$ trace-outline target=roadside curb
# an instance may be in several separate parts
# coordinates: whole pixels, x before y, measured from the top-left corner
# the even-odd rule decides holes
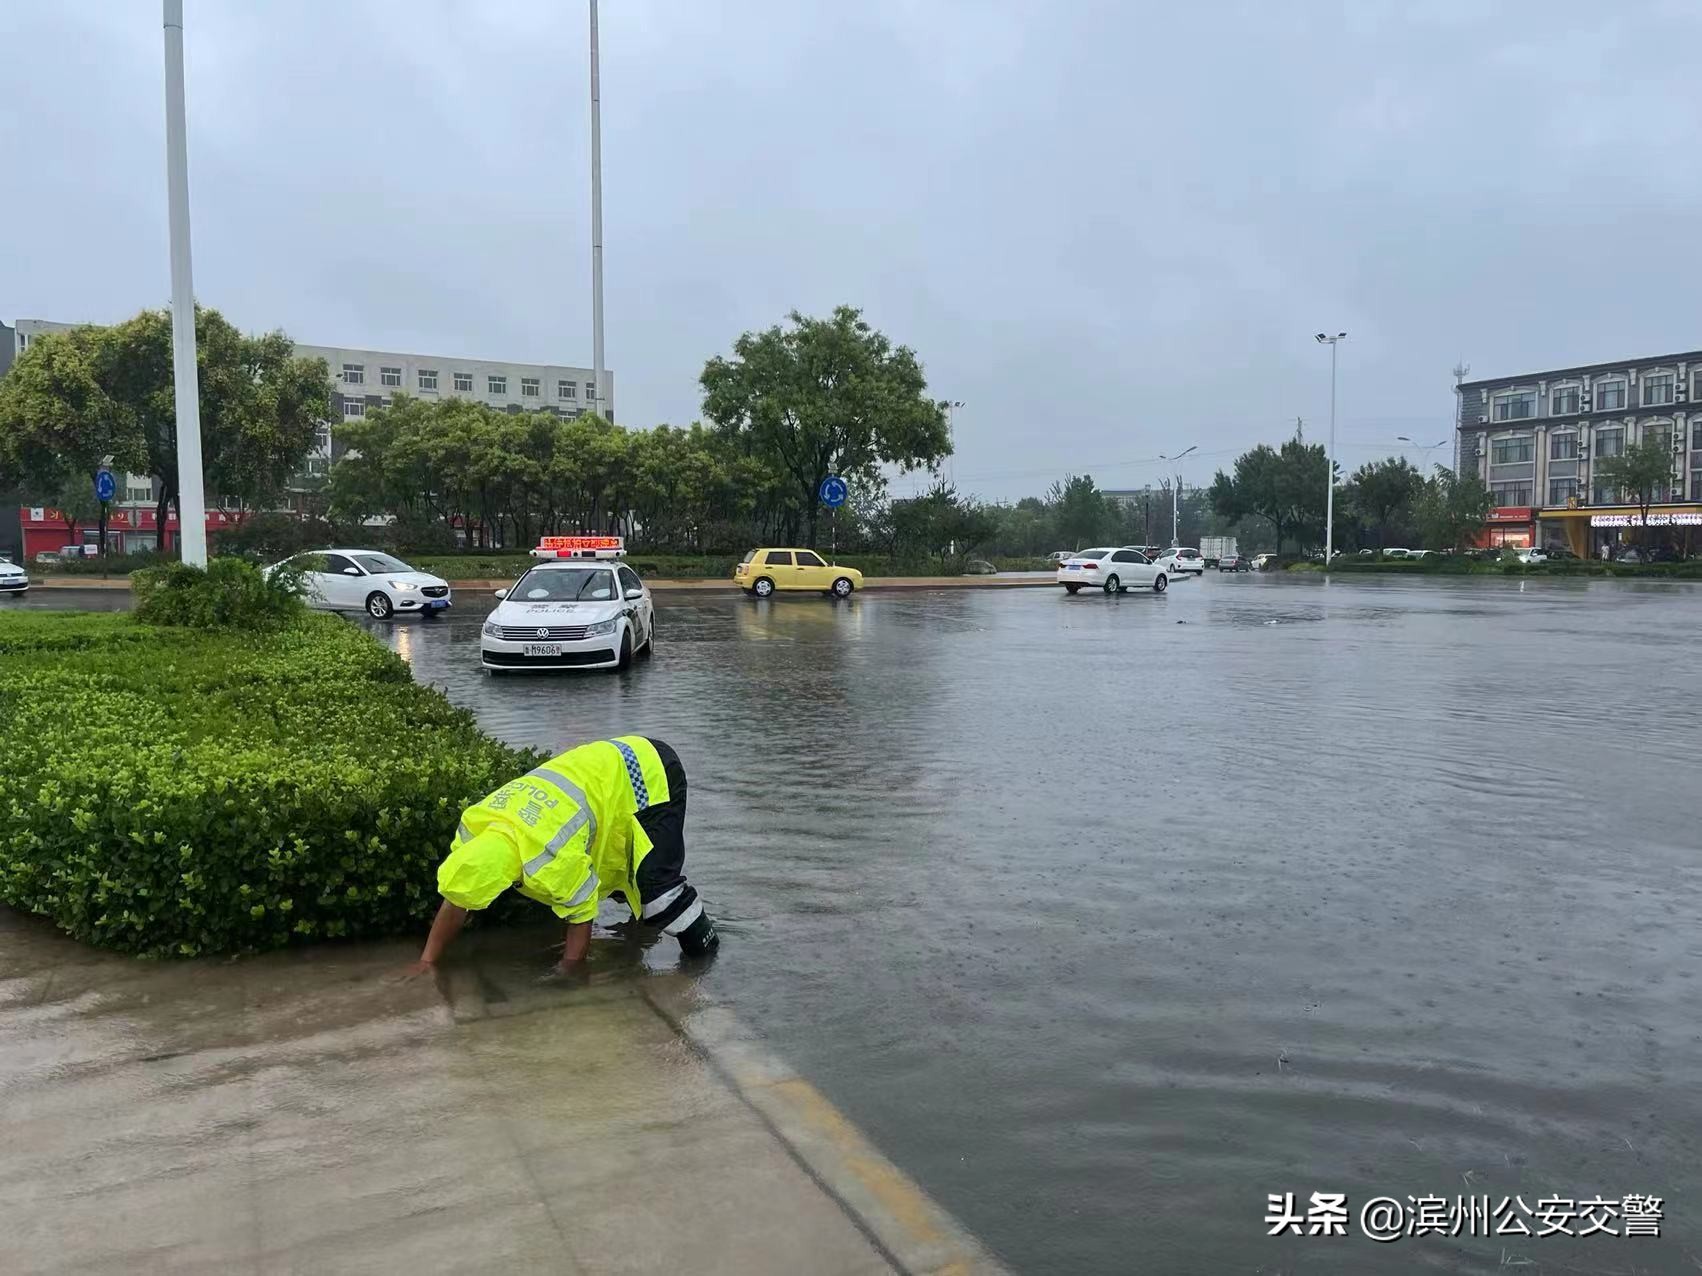
[[[764,1046],[755,1032],[724,1006],[694,1002],[689,986],[653,979],[640,990],[640,997],[716,1071],[785,1147],[797,1164],[832,1198],[889,1263],[906,1276],[1007,1276],[1008,1270],[913,1181],[870,1144],[857,1127],[817,1089]]]

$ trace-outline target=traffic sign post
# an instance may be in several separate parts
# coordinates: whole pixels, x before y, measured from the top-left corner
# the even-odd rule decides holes
[[[831,548],[830,556],[836,563],[837,551],[837,510],[845,503],[848,496],[848,486],[844,478],[836,475],[830,475],[823,479],[818,489],[819,500],[831,510],[830,525]]]

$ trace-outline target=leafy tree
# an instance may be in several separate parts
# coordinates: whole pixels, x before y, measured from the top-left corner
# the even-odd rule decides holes
[[[1354,472],[1350,481],[1352,490],[1343,504],[1360,511],[1376,534],[1376,548],[1384,548],[1388,527],[1398,513],[1408,508],[1424,485],[1423,474],[1402,457],[1388,457],[1383,460],[1367,463]]]
[[[1438,465],[1415,499],[1415,511],[1422,538],[1428,548],[1461,548],[1469,536],[1482,527],[1495,506],[1495,496],[1476,474],[1459,475],[1446,466]]]
[[[79,522],[98,522],[104,548],[105,510],[93,495],[94,476],[109,456],[116,467],[137,468],[145,456],[144,444],[128,406],[114,396],[102,373],[103,329],[82,327],[40,336],[20,356],[0,385],[0,470],[31,496],[55,505],[70,520],[68,535]]]
[[[1055,524],[1060,535],[1076,550],[1100,538],[1104,533],[1108,520],[1107,503],[1090,475],[1067,475],[1062,482],[1054,482],[1048,492],[1047,500],[1054,510]]]
[[[117,468],[155,476],[162,486],[156,516],[162,530],[179,491],[170,312],[149,310],[111,328],[86,327],[45,335],[30,345],[0,386],[0,453],[10,452],[27,483],[43,491],[56,491],[65,484],[64,469],[92,476],[106,455]],[[283,333],[245,337],[213,310],[196,307],[199,389],[205,481],[209,492],[254,503],[275,497],[312,449],[318,427],[329,414],[328,373],[322,360],[299,360]]]
[[[1649,541],[1648,519],[1651,506],[1666,498],[1673,481],[1673,455],[1658,442],[1645,442],[1629,445],[1621,455],[1602,459],[1597,463],[1596,472],[1600,481],[1625,493],[1639,508],[1643,539]]]
[[[817,492],[821,481],[831,473],[856,474],[886,463],[908,470],[936,463],[951,451],[944,404],[926,397],[926,382],[915,353],[871,328],[853,307],[839,306],[825,321],[790,312],[789,327],[744,334],[734,343],[732,358],[710,358],[701,376],[705,415],[729,438],[737,441],[749,456],[786,474],[793,485],[794,515],[802,514],[810,547],[816,545],[820,508]]]
[[[1208,491],[1211,507],[1222,518],[1233,521],[1254,515],[1268,521],[1274,533],[1279,554],[1288,535],[1321,538],[1326,513],[1327,485],[1330,466],[1324,447],[1306,443],[1300,429],[1277,450],[1262,443],[1236,459],[1232,473],[1218,471]]]

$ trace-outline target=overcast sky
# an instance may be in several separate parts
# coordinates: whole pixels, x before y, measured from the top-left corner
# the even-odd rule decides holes
[[[1478,376],[1698,347],[1702,6],[1686,1],[1155,3],[605,0],[601,11],[608,352],[624,424],[693,421],[702,364],[743,330],[848,301],[922,358],[934,393],[958,400],[956,481],[987,498],[1035,492],[1068,469],[1115,488],[1156,479],[1155,454],[1198,445],[1184,472],[1195,483],[1253,442],[1328,428],[1328,354],[1310,334],[1343,329],[1339,439],[1344,465],[1450,434],[1452,366],[1463,357]],[[196,294],[247,329],[281,327],[301,341],[589,365],[588,32],[583,0],[186,0],[187,92]],[[159,0],[0,3],[1,316],[110,321],[169,298]]]

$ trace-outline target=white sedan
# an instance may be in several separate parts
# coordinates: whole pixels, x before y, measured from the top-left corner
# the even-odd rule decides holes
[[[1163,593],[1168,587],[1168,572],[1132,547],[1109,547],[1084,550],[1061,563],[1057,573],[1057,580],[1071,596],[1085,587],[1102,589],[1107,595],[1122,593],[1131,588],[1148,588],[1157,593]]]
[[[30,582],[27,574],[23,568],[13,563],[8,558],[0,557],[0,592],[27,592]]]
[[[509,589],[496,591],[499,603],[484,622],[481,635],[482,666],[492,671],[585,668],[626,668],[635,656],[648,658],[653,652],[655,619],[652,596],[634,570],[623,562],[545,561],[530,569]]]
[[[420,572],[392,556],[379,551],[356,549],[331,549],[297,555],[286,562],[303,573],[308,605],[334,611],[365,611],[371,618],[385,620],[400,612],[431,615],[448,610],[452,604],[450,586],[436,575]]]
[[[1170,547],[1157,556],[1155,562],[1164,569],[1168,575],[1178,575],[1188,573],[1203,576],[1205,569],[1205,561],[1199,550],[1185,547]]]

